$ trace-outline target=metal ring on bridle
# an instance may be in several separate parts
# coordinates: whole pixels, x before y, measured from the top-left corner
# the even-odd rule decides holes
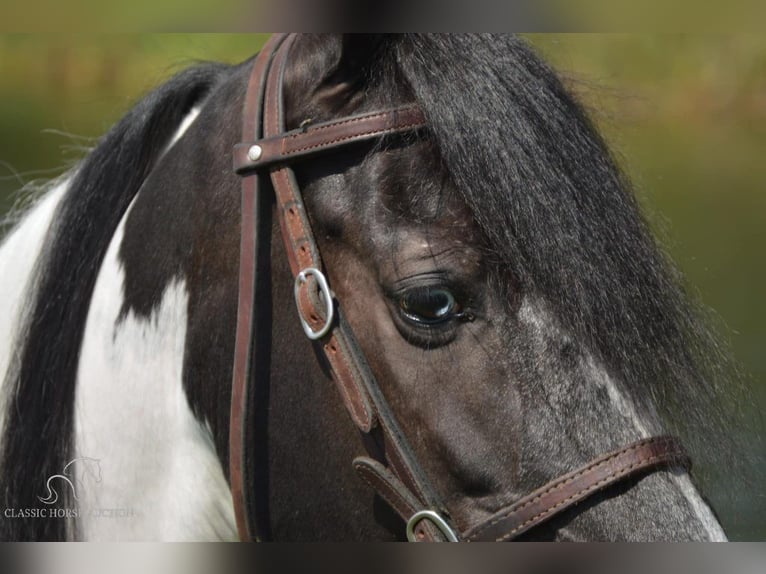
[[[334,316],[334,307],[333,298],[326,277],[319,269],[312,267],[308,267],[297,274],[294,285],[294,292],[295,300],[302,327],[307,337],[312,340],[319,339],[329,332],[333,322]],[[325,323],[321,328],[315,331],[302,314],[299,296],[301,286],[307,281],[309,276],[314,276],[324,299],[325,307]]]
[[[423,520],[428,520],[440,531],[448,542],[458,542],[458,537],[454,531],[440,514],[432,510],[421,510],[411,516],[407,523],[406,530],[406,534],[408,542],[418,542],[414,530],[418,523]]]

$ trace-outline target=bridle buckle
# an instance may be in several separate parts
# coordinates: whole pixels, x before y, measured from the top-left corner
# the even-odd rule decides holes
[[[334,318],[334,304],[331,290],[325,276],[322,271],[314,267],[308,267],[297,274],[295,278],[294,287],[294,293],[296,305],[303,330],[307,337],[312,340],[317,340],[321,338],[330,331]],[[314,330],[303,315],[300,303],[300,289],[310,276],[314,277],[318,285],[325,304],[325,321],[321,328]]]
[[[415,528],[421,521],[426,520],[436,527],[448,542],[458,542],[458,538],[455,532],[441,515],[437,512],[433,510],[421,510],[411,516],[407,523],[406,530],[406,534],[408,542],[419,542],[414,532]]]

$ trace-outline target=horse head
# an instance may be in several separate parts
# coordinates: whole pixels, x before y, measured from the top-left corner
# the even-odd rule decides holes
[[[178,513],[177,529],[115,531],[105,536],[236,537],[229,481],[244,472],[242,513],[261,538],[312,540],[405,538],[406,512],[429,511],[420,534],[477,537],[518,511],[585,481],[584,485],[530,518],[526,539],[669,540],[723,539],[725,534],[693,483],[675,442],[652,443],[652,437],[680,432],[695,458],[702,450],[690,429],[716,426],[717,376],[726,356],[678,285],[675,272],[651,237],[628,184],[590,121],[553,72],[518,38],[503,36],[292,36],[261,64],[278,65],[277,134],[318,134],[331,123],[387,110],[417,110],[423,125],[346,145],[321,140],[333,149],[248,176],[260,182],[254,204],[242,203],[242,177],[231,168],[231,148],[243,143],[242,110],[251,96],[253,61],[235,67],[211,66],[184,73],[144,101],[113,130],[75,174],[58,215],[104,226],[93,238],[65,227],[51,251],[73,257],[62,245],[92,247],[84,281],[65,264],[41,293],[77,287],[79,336],[25,371],[23,366],[50,335],[41,332],[22,360],[21,382],[47,372],[68,377],[68,413],[50,427],[71,427],[77,452],[99,453],[105,469],[100,501],[135,496],[133,506]],[[327,284],[316,297],[337,312],[333,326],[344,330],[353,365],[340,367],[327,358],[326,339],[307,339],[297,307],[289,239],[269,176],[284,169],[296,188]],[[268,381],[249,388],[241,431],[245,454],[231,451],[232,380],[237,328],[244,315],[254,318],[245,346],[253,380]],[[345,367],[375,382],[361,391],[369,425],[350,416],[334,379]],[[252,230],[254,298],[242,308],[240,250],[245,230]],[[82,524],[84,536],[101,536],[103,524]],[[98,204],[87,197],[113,202],[102,222]],[[258,210],[258,227],[246,227],[247,209]]]

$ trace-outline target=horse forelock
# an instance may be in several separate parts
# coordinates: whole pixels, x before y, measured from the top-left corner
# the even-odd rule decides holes
[[[392,71],[388,82],[406,81],[429,119],[430,130],[449,175],[480,226],[498,263],[497,274],[519,282],[521,290],[543,303],[565,331],[583,345],[619,379],[635,403],[659,410],[667,429],[681,434],[703,471],[723,463],[744,473],[746,454],[741,446],[734,447],[731,426],[738,411],[736,405],[747,393],[726,346],[710,322],[709,313],[686,293],[679,273],[652,236],[627,180],[583,109],[566,90],[554,72],[518,37],[503,35],[404,35],[393,39],[381,68]]]
[[[586,113],[554,73],[521,38],[508,35],[435,35],[394,35],[381,40],[373,55],[375,65],[364,67],[363,99],[347,98],[354,106],[345,113],[398,105],[414,97],[429,119],[429,132],[452,184],[444,187],[456,191],[472,213],[483,234],[499,285],[512,284],[546,308],[547,315],[615,378],[641,413],[659,412],[665,431],[681,435],[696,462],[696,475],[706,480],[715,468],[732,468],[732,480],[748,476],[757,457],[732,429],[742,424],[738,404],[749,400],[749,392],[711,315],[686,289],[682,277],[653,236],[633,194],[632,187]],[[297,43],[298,53],[310,51],[313,72],[332,66],[340,45],[314,36],[310,41]],[[433,187],[408,185],[408,204],[427,203]],[[310,87],[303,68],[298,87]],[[415,168],[409,179],[430,178]],[[317,111],[306,108],[302,115]]]
[[[430,119],[430,133],[457,191],[484,233],[501,283],[511,275],[514,283],[541,303],[567,335],[581,342],[614,374],[636,402],[655,405],[667,415],[669,426],[683,432],[697,455],[733,453],[728,447],[716,448],[711,436],[725,428],[715,404],[727,402],[724,393],[733,377],[725,349],[679,286],[678,276],[651,238],[626,182],[586,116],[553,75],[518,38],[507,37],[463,36],[398,36],[388,41],[378,55],[380,67],[374,80],[378,96],[365,102],[372,107],[413,93]],[[218,270],[217,259],[196,248],[185,278],[184,299],[173,302],[166,287],[181,279],[172,275],[157,277],[157,292],[145,298],[146,290],[127,295],[120,312],[120,321],[149,320],[167,299],[177,308],[196,316],[198,344],[188,344],[183,385],[193,413],[199,420],[201,407],[220,395],[219,387],[194,391],[189,378],[199,371],[194,363],[208,358],[193,351],[210,348],[207,318],[219,320],[221,306],[210,306],[207,268]],[[139,248],[121,259],[133,266],[125,272],[145,287],[145,274],[133,271],[146,263]],[[43,364],[48,374],[58,365],[73,380],[72,361],[66,357]],[[54,424],[65,432],[72,424],[67,404]],[[80,301],[76,321],[83,329],[87,308]],[[135,242],[146,248],[140,224],[132,235]],[[89,263],[96,267],[107,246],[102,245]],[[34,469],[47,469],[51,462],[38,457]],[[430,193],[431,188],[413,186],[414,195]],[[46,285],[40,298],[52,296],[53,284]],[[19,445],[4,462],[19,459]],[[177,208],[176,198],[166,198],[166,204]],[[99,161],[107,162],[107,150],[102,150]],[[47,435],[34,444],[47,446]],[[27,473],[17,472],[13,477],[17,482]],[[36,317],[45,315],[40,302]],[[696,437],[690,430],[707,429]],[[178,139],[171,137],[165,151]],[[214,408],[225,412],[223,403]],[[156,153],[160,144],[150,146]]]

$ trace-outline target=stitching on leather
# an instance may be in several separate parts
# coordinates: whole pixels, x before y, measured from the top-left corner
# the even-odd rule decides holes
[[[352,380],[353,389],[358,396],[359,394],[359,402],[358,406],[364,414],[364,420],[360,420],[363,427],[371,426],[372,417],[365,404],[364,398],[357,386]],[[351,362],[346,360],[346,355],[342,348],[339,339],[334,334],[332,338],[338,350],[334,355],[339,362],[343,364],[353,379],[353,373],[351,373]],[[344,381],[341,381],[341,386],[348,392],[347,386]]]
[[[587,487],[572,495],[566,499],[559,502],[527,520],[499,538],[495,539],[496,542],[501,542],[509,539],[517,532],[522,529],[527,525],[550,513],[559,507],[566,504],[573,499],[577,498],[586,493],[599,489],[602,485],[627,474],[636,467],[646,464],[650,464],[665,459],[666,455],[662,454],[642,459],[632,465],[625,467],[594,484]]]
[[[267,142],[277,140],[278,145],[274,157],[264,157],[254,162],[247,158],[246,151],[252,144],[243,144],[240,153],[244,155],[238,161],[241,167],[264,167],[270,163],[278,162],[280,158],[285,157],[313,149],[331,146],[348,140],[403,131],[413,128],[425,126],[426,122],[422,119],[417,119],[405,124],[401,124],[338,137],[332,140],[319,142],[311,145],[306,145],[293,149],[288,149],[288,142],[301,139],[310,135],[323,131],[334,129],[340,126],[356,123],[365,122],[389,115],[392,111],[387,111],[356,118],[348,119],[312,128],[308,132],[290,133],[281,135],[277,134],[264,138],[260,144],[267,147]],[[399,113],[407,113],[418,110],[414,107],[399,110]],[[275,132],[279,130],[277,126],[268,126],[274,128]],[[270,156],[266,151],[268,148],[264,147],[264,153]]]
[[[360,383],[363,377],[358,366],[357,362],[353,359],[353,355],[345,344],[345,340],[342,344],[339,337],[335,337],[336,347],[343,356],[343,361],[350,373],[351,381],[353,385],[355,392],[358,396],[366,417],[365,424],[365,432],[369,432],[372,427],[375,413],[368,411],[366,404],[368,404],[368,397],[364,385]],[[346,360],[347,357],[351,357],[353,360]]]
[[[371,423],[371,416],[361,397],[359,401],[352,400],[351,393],[357,389],[350,389],[345,378],[336,366],[334,373],[344,401],[348,406],[352,416],[359,427],[367,428]],[[297,197],[287,173],[287,167],[272,171],[273,177],[278,178],[279,182],[288,192],[289,197],[293,200]],[[309,237],[308,227],[304,223],[304,210],[295,210],[299,215],[297,222],[304,237]],[[343,365],[350,372],[347,361],[338,354],[334,354],[335,360],[330,359],[331,363]],[[305,253],[309,266],[319,266],[318,262],[314,260],[310,249]],[[300,250],[296,250],[295,257],[298,264],[305,267]],[[288,230],[288,235],[293,242],[293,234],[290,230],[290,225],[285,219],[285,224]],[[362,414],[360,417],[360,409]]]
[[[601,485],[627,473],[638,466],[649,463],[653,463],[667,457],[668,453],[657,455],[642,459],[630,466],[621,468],[598,482],[583,489],[564,500],[555,504],[516,527],[495,541],[502,541],[509,538],[525,526],[573,499],[589,491],[597,490]],[[547,490],[521,506],[502,515],[472,534],[468,537],[474,540],[486,529],[506,519],[510,516],[522,510],[537,501],[545,495],[562,488],[584,474],[583,471]],[[588,471],[592,470],[603,463],[613,460],[615,455],[599,464],[589,467]],[[636,449],[630,448],[620,451],[620,455]],[[636,448],[644,447],[646,443],[634,446]],[[680,454],[677,450],[675,454]]]
[[[287,156],[317,148],[332,146],[342,142],[374,135],[383,135],[400,131],[404,131],[408,129],[425,125],[425,122],[412,122],[407,124],[399,125],[381,129],[377,129],[365,132],[348,135],[324,142],[292,149],[284,152],[282,156]]]
[[[268,76],[266,80],[266,85],[264,97],[264,110],[269,109],[268,118],[264,118],[264,124],[268,131],[279,132],[279,110],[282,103],[278,101],[279,91],[279,82],[282,68],[286,65],[286,61],[288,50],[293,40],[293,38],[288,38],[279,47],[272,57]]]
[[[334,122],[309,128],[306,132],[300,132],[287,135],[286,139],[293,139],[301,137],[306,133],[315,133],[334,128],[340,126],[355,123],[363,122],[380,117],[395,113],[402,114],[419,110],[416,106],[403,107],[403,108],[372,113],[353,118],[348,118]]]
[[[367,422],[371,420],[368,410],[361,400],[357,403],[352,400],[350,393],[344,378],[339,371],[340,371],[336,365],[334,370],[335,376],[339,383],[339,387],[346,403],[348,404],[357,424],[362,427],[369,426]],[[335,365],[339,364],[344,366],[349,370],[346,362],[339,352],[334,354],[327,354],[329,361]],[[364,419],[360,418],[358,410],[360,409],[364,413]],[[330,341],[335,340],[336,347],[338,344],[337,338],[333,335]]]
[[[591,464],[567,478],[555,482],[547,489],[518,507],[513,507],[490,522],[484,525],[469,537],[474,540],[483,531],[540,500],[543,497],[550,493],[561,489],[578,478],[628,453],[642,448],[651,443],[665,443],[672,442],[667,437],[659,440],[653,438],[644,440],[620,450],[605,459],[595,462]],[[610,474],[610,478],[614,476]]]
[[[368,416],[368,414],[364,405],[357,405],[352,398],[347,385],[346,386],[345,378],[339,372],[338,363],[343,363],[342,359],[339,359],[336,354],[331,362],[336,364],[335,371],[336,378],[338,379],[340,389],[347,404],[349,405],[357,424],[361,426],[366,426],[365,421]],[[361,408],[364,414],[365,420],[361,420],[358,410]]]
[[[319,267],[319,262],[315,261],[311,248],[305,252],[305,258],[308,264],[304,261],[303,252],[297,248],[296,242],[302,238],[310,237],[310,229],[306,220],[305,209],[296,210],[298,217],[295,221],[299,229],[299,233],[297,237],[291,230],[291,226],[286,217],[282,218],[287,229],[287,233],[293,247],[294,256],[296,261],[303,268],[311,266],[315,267]],[[286,187],[288,196],[293,202],[298,195],[294,190],[286,167],[272,171],[272,176],[281,180],[280,186]],[[274,187],[278,189],[279,185]]]

